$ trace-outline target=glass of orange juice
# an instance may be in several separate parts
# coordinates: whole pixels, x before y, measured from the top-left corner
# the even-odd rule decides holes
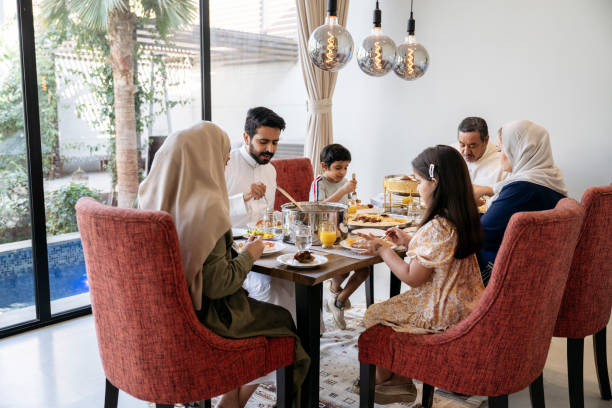
[[[353,214],[356,213],[357,205],[356,200],[354,199],[349,199],[348,203],[349,207],[348,208],[348,212],[349,214]]]
[[[319,227],[319,239],[321,243],[323,248],[331,248],[336,240],[337,236],[337,230],[336,223],[329,221],[322,221]]]

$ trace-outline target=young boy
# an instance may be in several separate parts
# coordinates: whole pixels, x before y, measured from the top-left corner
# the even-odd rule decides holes
[[[357,184],[356,180],[344,180],[351,160],[350,152],[340,144],[331,144],[324,147],[320,154],[321,165],[324,172],[322,176],[317,177],[312,184],[309,197],[309,201],[337,202],[348,203],[348,194],[354,192]],[[328,300],[324,305],[327,312],[331,313],[337,327],[342,330],[346,329],[346,323],[344,317],[344,309],[350,307],[349,297],[367,278],[370,272],[367,267],[354,272],[343,289],[341,285],[350,273],[337,276],[325,282],[324,286],[330,296]]]
[[[313,182],[311,188],[308,201],[340,202],[348,204],[348,194],[354,192],[357,184],[356,180],[345,181],[348,166],[351,160],[350,152],[346,148],[339,144],[330,144],[323,148],[320,155],[321,166],[324,172],[322,176],[318,176]]]

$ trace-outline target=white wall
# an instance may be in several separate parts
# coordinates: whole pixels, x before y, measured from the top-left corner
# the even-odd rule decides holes
[[[306,129],[306,92],[299,62],[293,63],[277,63],[215,67],[213,61],[211,80],[212,120],[224,128],[228,133],[233,143],[239,143],[242,139],[246,114],[249,108],[260,106],[264,106],[271,109],[281,116],[286,121],[286,129],[281,135],[280,142],[303,143]]]
[[[494,133],[504,123],[518,119],[530,119],[546,127],[550,132],[555,162],[562,169],[572,197],[579,199],[586,187],[612,183],[612,17],[612,0],[588,0],[579,2],[566,0],[465,1],[415,0],[416,38],[429,50],[431,65],[425,76],[414,82],[403,81],[392,73],[382,78],[371,78],[360,71],[354,59],[340,72],[333,101],[334,140],[347,146],[354,157],[348,172],[356,172],[359,180],[358,194],[365,198],[382,191],[383,175],[411,171],[410,160],[427,146],[455,141],[457,124],[466,116],[483,116]],[[383,29],[398,42],[403,40],[411,2],[402,0],[382,0]],[[348,27],[357,45],[370,32],[373,1],[353,0],[349,8]]]

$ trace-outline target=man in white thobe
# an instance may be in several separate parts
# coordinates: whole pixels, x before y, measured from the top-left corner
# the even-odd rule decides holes
[[[477,117],[468,117],[463,120],[458,127],[458,132],[457,136],[458,142],[454,146],[463,156],[467,165],[470,176],[474,189],[474,193],[478,200],[481,196],[493,196],[493,185],[504,179],[506,175],[503,170],[500,163],[500,151],[494,143],[489,142],[488,126],[484,119]]]
[[[225,174],[230,204],[230,217],[233,227],[243,228],[262,219],[267,207],[274,208],[274,204],[276,188],[276,171],[273,165],[269,163],[276,150],[281,131],[286,127],[283,119],[271,110],[264,107],[258,107],[248,110],[243,137],[244,142],[240,148],[232,150]],[[292,282],[250,271],[242,285],[252,298],[281,306],[289,310],[295,320],[295,290]]]

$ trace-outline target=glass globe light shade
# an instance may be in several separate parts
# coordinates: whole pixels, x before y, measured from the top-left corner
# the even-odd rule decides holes
[[[345,28],[338,24],[338,19],[334,16],[328,16],[324,25],[320,26],[313,31],[308,42],[308,54],[314,65],[323,70],[335,72],[341,69],[351,60],[353,53],[354,43],[351,35]]]
[[[395,73],[401,78],[408,80],[412,80],[417,79],[424,75],[429,65],[429,55],[426,49],[419,43],[415,40],[414,36],[409,35],[404,42],[397,47],[394,68]]]
[[[396,47],[395,43],[389,36],[385,35],[380,27],[376,27],[372,30],[372,34],[368,36],[363,40],[362,44],[357,53],[357,59],[360,69],[365,73],[371,76],[377,77],[385,75],[393,68],[396,52]]]

